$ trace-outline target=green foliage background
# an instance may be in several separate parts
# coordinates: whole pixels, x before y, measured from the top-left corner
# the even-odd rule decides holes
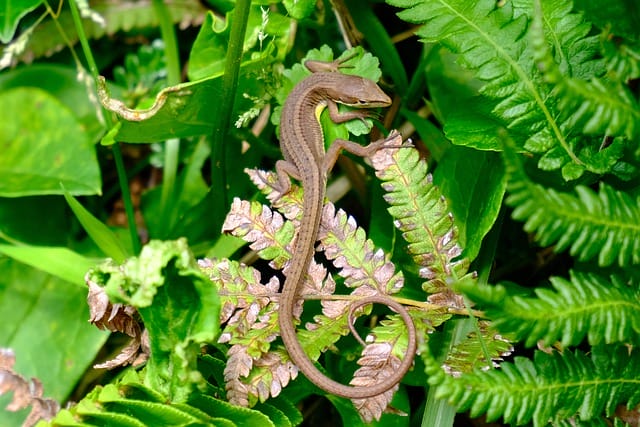
[[[194,258],[239,259],[244,242],[220,232],[234,197],[264,201],[246,175],[244,168],[271,168],[281,156],[277,143],[278,107],[302,74],[302,57],[331,60],[347,49],[345,38],[360,42],[371,55],[354,59],[354,72],[376,79],[378,57],[384,90],[396,97],[384,126],[410,132],[420,152],[405,149],[378,179],[362,179],[340,204],[367,226],[368,237],[387,254],[406,282],[401,297],[424,330],[419,361],[393,403],[409,415],[385,414],[379,425],[479,425],[479,416],[496,425],[638,425],[639,369],[640,164],[638,86],[640,75],[640,6],[632,0],[601,3],[582,0],[436,0],[248,2],[244,1],[61,2],[7,0],[0,8],[0,39],[4,44],[0,68],[0,344],[17,352],[16,374],[41,379],[46,397],[80,402],[48,425],[277,425],[319,424],[318,415],[349,425],[364,424],[350,402],[333,397],[318,401],[319,391],[301,377],[274,399],[255,399],[250,410],[226,403],[223,374],[229,346],[216,343],[220,303]],[[116,355],[122,341],[87,324],[85,275],[90,268],[115,302],[133,304],[150,330],[153,357],[144,370],[96,371],[89,366]],[[347,343],[344,352],[323,355],[323,364],[333,377],[347,383],[355,343]],[[431,297],[453,291],[464,297],[464,308],[442,312],[425,308]],[[328,122],[327,136],[345,138],[362,123],[335,126]],[[0,412],[0,424],[18,425],[29,411]],[[254,271],[235,268],[217,274],[252,283]],[[361,228],[346,244],[362,256],[367,249]],[[331,8],[352,19],[355,33],[342,31]],[[273,250],[260,256],[281,266],[287,255]],[[293,235],[288,222],[275,240],[284,247]],[[382,338],[401,327],[390,321],[375,331]],[[318,349],[335,344],[308,334]],[[0,409],[10,403],[11,394],[2,394]],[[258,116],[269,107],[275,110],[270,119]]]

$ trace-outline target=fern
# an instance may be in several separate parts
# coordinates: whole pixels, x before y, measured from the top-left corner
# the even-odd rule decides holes
[[[541,13],[537,13],[534,19],[532,27],[532,43],[536,59],[546,81],[554,86],[554,96],[559,100],[558,107],[567,128],[580,127],[585,134],[604,134],[610,136],[624,136],[629,139],[637,138],[639,130],[637,125],[640,121],[640,109],[637,102],[624,81],[593,78],[589,81],[564,75],[553,57],[544,37]],[[578,52],[571,52],[575,58]]]
[[[513,337],[509,336],[509,340],[500,335],[494,325],[482,320],[479,324],[480,337],[474,332],[458,343],[448,352],[442,366],[451,375],[458,376],[465,372],[471,372],[476,368],[487,369],[491,367],[497,367],[499,361],[513,352],[513,347],[511,343]],[[463,282],[469,284],[471,288],[477,285],[472,282]],[[491,359],[494,363],[489,367],[487,359]]]
[[[457,54],[462,65],[474,71],[477,79],[482,82],[479,94],[494,101],[493,113],[517,140],[518,146],[540,155],[539,167],[549,170],[562,168],[564,179],[576,179],[586,170],[600,174],[612,171],[622,155],[619,147],[603,150],[599,150],[600,141],[596,138],[585,138],[574,131],[578,124],[586,134],[599,134],[606,131],[634,136],[638,112],[636,104],[622,84],[605,86],[597,83],[605,71],[604,61],[596,59],[600,45],[598,37],[590,35],[591,26],[580,13],[571,13],[572,1],[543,1],[544,16],[536,25],[533,1],[527,0],[508,2],[501,6],[490,0],[471,2],[460,0],[424,0],[418,3],[400,0],[390,0],[393,5],[409,8],[399,14],[406,21],[425,24],[417,31],[425,42],[440,43]],[[466,145],[465,133],[458,134],[465,125],[461,123],[444,123],[445,130],[456,144]],[[571,81],[570,90],[563,86],[564,90],[543,83],[553,77],[558,81]],[[581,108],[569,109],[570,113],[562,113],[576,104],[571,95],[580,93]],[[556,73],[541,75],[537,67],[545,65]],[[612,108],[602,111],[601,101]],[[541,61],[541,52],[545,52],[545,61]],[[607,118],[615,119],[612,123]]]
[[[494,327],[503,332],[514,336],[518,341],[523,340],[526,346],[532,346],[541,341],[545,346],[560,341],[563,346],[578,345],[586,336],[590,345],[617,343],[637,344],[640,333],[640,292],[620,278],[615,276],[610,279],[587,273],[573,272],[568,280],[557,277],[550,279],[555,291],[538,287],[535,291],[536,297],[513,295],[503,286],[488,286],[476,287],[460,284],[466,295],[484,308],[487,316],[493,320]]]
[[[637,348],[631,351],[625,346],[600,347],[593,347],[590,357],[579,350],[548,354],[537,350],[532,361],[523,357],[516,357],[513,363],[503,363],[500,370],[477,371],[454,378],[447,374],[427,355],[427,371],[430,375],[429,382],[437,388],[436,395],[457,406],[459,411],[468,410],[473,418],[485,413],[488,422],[502,417],[507,424],[523,425],[533,421],[533,426],[543,426],[551,422],[558,422],[576,416],[585,421],[599,417],[601,413],[612,414],[618,404],[625,404],[630,408],[640,403],[640,352]]]
[[[587,187],[575,186],[577,196],[542,187],[529,181],[523,171],[519,158],[507,144],[504,155],[509,179],[507,204],[514,207],[513,218],[526,221],[524,229],[529,232],[536,232],[536,238],[540,244],[546,246],[555,243],[554,251],[559,252],[569,248],[571,255],[577,256],[580,261],[587,261],[597,256],[599,266],[606,266],[614,263],[623,266],[640,263],[640,198],[634,199],[627,194],[602,183],[597,194]]]
[[[141,427],[153,425],[197,425],[204,426],[225,425],[232,426],[249,422],[259,425],[270,426],[274,425],[266,415],[258,411],[234,406],[226,402],[199,394],[193,394],[188,403],[168,404],[162,396],[153,390],[142,385],[135,372],[130,371],[117,383],[96,388],[71,408],[62,410],[50,421],[49,426],[85,426],[89,427],[107,425],[115,427]],[[292,411],[293,416],[297,413]]]
[[[396,221],[396,227],[403,231],[403,236],[408,243],[407,249],[416,264],[421,267],[420,276],[429,280],[422,287],[428,293],[446,295],[450,289],[449,284],[464,278],[468,268],[468,259],[457,259],[463,251],[457,241],[457,230],[455,226],[446,201],[437,187],[433,185],[431,175],[427,173],[426,163],[420,160],[416,150],[403,149],[397,150],[388,149],[378,151],[372,158],[372,163],[386,193],[384,198],[391,206],[387,209]],[[461,302],[451,295],[451,300],[443,304],[461,307]]]

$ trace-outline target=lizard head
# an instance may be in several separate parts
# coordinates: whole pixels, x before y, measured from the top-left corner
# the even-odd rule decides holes
[[[391,100],[374,81],[362,77],[350,75],[341,75],[343,78],[338,90],[336,92],[334,101],[338,102],[342,104],[357,108],[369,108],[386,107],[391,105]]]

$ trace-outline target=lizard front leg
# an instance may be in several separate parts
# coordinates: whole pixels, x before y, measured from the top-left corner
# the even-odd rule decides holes
[[[411,147],[411,143],[394,144],[390,145],[389,143],[401,138],[397,131],[392,131],[389,136],[383,139],[380,139],[365,146],[359,144],[351,141],[340,139],[335,139],[325,154],[323,162],[323,167],[326,172],[330,171],[335,164],[339,155],[342,150],[349,152],[360,157],[370,157],[379,150],[385,148],[392,148]]]

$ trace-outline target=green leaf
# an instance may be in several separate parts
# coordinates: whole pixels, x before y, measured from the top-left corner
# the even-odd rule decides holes
[[[5,43],[9,43],[12,39],[14,35],[20,19],[40,5],[43,0],[3,0],[3,4],[0,10],[0,42]]]
[[[15,88],[0,93],[0,111],[3,111],[3,125],[0,129],[0,143],[3,147],[3,154],[0,158],[0,196],[10,197],[43,194],[61,194],[60,182],[73,194],[80,195],[99,194],[101,190],[100,173],[94,148],[78,121],[70,111],[54,97],[40,89],[30,88]]]
[[[601,182],[598,194],[586,186],[575,186],[576,195],[558,192],[552,188],[546,188],[530,181],[524,172],[519,158],[507,140],[504,153],[509,181],[508,186],[509,195],[505,202],[514,207],[513,218],[526,222],[524,228],[526,232],[536,232],[536,238],[542,246],[554,245],[554,251],[559,252],[570,248],[570,254],[583,262],[597,257],[599,266],[606,266],[616,263],[621,266],[640,263],[640,218],[639,199],[634,199],[624,192],[615,189]]]
[[[427,165],[420,157],[416,149],[394,149],[379,150],[371,159],[378,178],[382,181],[381,185],[386,192],[385,199],[390,206],[388,210],[408,244],[407,249],[414,261],[420,268],[420,276],[429,280],[423,284],[423,289],[431,294],[448,290],[447,284],[462,279],[467,272],[469,260],[460,257],[462,250],[458,242],[458,230],[450,213],[448,204],[438,187],[433,184],[431,175],[427,173]]]
[[[113,259],[117,262],[123,260],[132,253],[132,249],[127,249],[123,243],[116,234],[103,223],[94,216],[86,209],[72,196],[65,190],[64,197],[72,210],[85,230],[94,242],[103,252],[107,256]]]
[[[478,95],[493,105],[490,114],[509,130],[517,145],[535,153],[545,154],[553,150],[556,161],[546,165],[558,169],[567,165],[563,172],[567,179],[574,179],[586,170],[602,173],[599,166],[591,162],[588,153],[597,150],[596,140],[585,141],[576,136],[570,124],[560,117],[561,109],[551,89],[544,82],[536,67],[534,47],[536,38],[528,39],[534,27],[531,23],[534,14],[532,2],[508,2],[500,6],[491,0],[483,0],[471,3],[461,0],[427,0],[417,3],[400,0],[392,0],[391,4],[409,8],[398,14],[405,20],[424,24],[417,32],[426,42],[439,43],[456,53],[459,64],[473,72],[479,82]],[[569,0],[557,1],[542,1],[544,13],[544,36],[537,38],[538,42],[551,45],[562,69],[570,71],[572,78],[585,79],[601,76],[604,71],[603,62],[596,59],[598,39],[589,35],[590,26],[580,14],[571,13],[572,5]],[[482,105],[482,98],[461,112],[468,118],[460,120],[460,124],[479,134],[470,136],[474,145],[487,142],[495,144],[496,126],[491,129],[488,125],[485,108],[474,108]],[[469,132],[461,128],[462,136]],[[468,122],[480,125],[470,127]],[[486,138],[483,129],[490,135]]]
[[[516,357],[513,363],[503,363],[500,370],[477,371],[455,378],[446,374],[435,360],[427,357],[427,370],[430,376],[429,383],[436,388],[437,397],[445,399],[458,407],[458,411],[468,411],[472,419],[486,413],[488,423],[502,417],[509,425],[524,425],[533,420],[534,427],[546,426],[551,421],[557,422],[576,416],[585,421],[598,417],[604,412],[611,414],[619,403],[634,408],[640,401],[640,390],[637,386],[637,379],[640,375],[640,351],[621,346],[593,347],[589,356],[579,350],[547,353],[536,350],[533,361],[523,357]]]
[[[492,113],[495,104],[492,100],[482,96],[479,92],[482,82],[475,78],[472,72],[464,68],[454,60],[458,57],[442,47],[430,50],[428,65],[425,71],[427,83],[434,113],[443,126],[444,133],[453,144],[475,148],[481,150],[501,150],[501,145],[496,130],[507,125]],[[462,104],[466,108],[459,108]]]
[[[504,167],[498,154],[491,152],[473,150],[463,147],[452,147],[445,154],[434,173],[434,183],[440,186],[442,193],[448,197],[460,235],[460,245],[465,248],[462,255],[470,260],[474,260],[478,254],[484,237],[492,227],[498,216],[506,186],[506,181],[504,177]]]
[[[209,278],[201,272],[186,244],[186,239],[166,242],[150,241],[142,250],[139,257],[127,259],[121,266],[109,260],[90,272],[89,280],[103,287],[113,302],[120,302],[137,307],[149,335],[151,354],[146,366],[145,385],[161,393],[174,402],[184,402],[197,384],[201,384],[203,380],[197,369],[196,360],[202,344],[212,343],[219,332],[219,303],[217,293]]]
[[[0,253],[3,254],[32,267],[43,271],[73,284],[82,285],[84,290],[84,276],[91,267],[95,264],[94,260],[89,259],[65,247],[48,247],[21,245],[17,246],[0,244]]]
[[[86,302],[87,290],[7,258],[0,258],[0,312],[6,314],[0,324],[0,342],[2,346],[12,348],[16,355],[15,371],[26,378],[35,377],[42,381],[45,395],[61,402],[68,396],[94,359],[109,335],[88,326],[89,311]]]
[[[74,67],[55,64],[32,64],[27,67],[22,67],[5,71],[0,76],[0,92],[19,87],[30,87],[44,90],[54,97],[71,111],[81,124],[90,141],[96,141],[101,135],[105,127],[99,120],[100,113],[96,105],[88,94],[87,80],[89,76],[85,74],[79,76],[79,71]],[[94,82],[90,80],[91,88]]]
[[[121,101],[112,98],[108,95],[105,81],[101,78],[98,83],[100,101],[107,108],[121,117],[122,124],[114,138],[118,141],[136,143],[146,143],[164,141],[168,139],[212,134],[213,128],[213,117],[218,114],[219,103],[222,87],[221,74],[201,80],[184,83],[163,89],[156,97],[155,102],[151,107],[143,110],[128,109]],[[239,79],[239,85],[245,92],[239,94],[234,106],[234,115],[238,115],[253,107],[256,99],[260,98],[264,89],[262,82],[268,75],[267,70],[272,59],[266,52],[262,57],[242,63]]]
[[[190,80],[194,81],[214,76],[219,76],[224,72],[225,60],[229,42],[232,13],[228,13],[225,19],[219,18],[209,10],[191,49],[187,72]],[[277,56],[281,59],[286,55],[291,29],[291,19],[275,13],[267,13],[268,19],[265,26],[261,25],[263,21],[263,8],[256,6],[251,8],[247,26],[247,32],[243,48],[244,53],[252,50],[263,51],[267,45],[273,45],[276,49]],[[259,42],[260,33],[269,35],[265,42]]]
[[[188,403],[193,406],[212,416],[230,420],[234,422],[236,426],[247,427],[259,426],[270,427],[275,427],[275,425],[266,415],[254,410],[238,406],[204,395],[195,395],[190,398]]]
[[[283,0],[283,3],[287,11],[294,19],[301,20],[309,17],[314,10],[317,3],[313,0]]]
[[[9,241],[45,246],[62,246],[68,244],[72,216],[69,213],[66,202],[58,196],[32,196],[34,197],[0,198],[0,236]],[[45,211],[48,215],[41,215]]]

